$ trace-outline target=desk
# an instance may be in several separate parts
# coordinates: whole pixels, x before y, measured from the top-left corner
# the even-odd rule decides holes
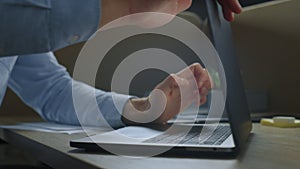
[[[253,134],[251,135],[246,148],[237,159],[206,159],[174,158],[155,157],[151,158],[129,158],[103,154],[89,154],[83,151],[76,150],[75,148],[69,147],[69,141],[72,139],[77,139],[85,136],[85,134],[77,134],[73,135],[46,133],[26,131],[5,130],[1,129],[0,132],[0,137],[14,146],[18,147],[30,153],[39,160],[54,168],[90,169],[99,168],[110,168],[119,169],[127,168],[148,169],[153,168],[157,169],[164,168],[181,169],[185,168],[200,169],[257,169],[298,169],[300,165],[300,128],[294,129],[281,129],[261,126],[260,124],[254,124]]]

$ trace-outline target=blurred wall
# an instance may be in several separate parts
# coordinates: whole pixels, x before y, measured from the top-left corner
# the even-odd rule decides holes
[[[266,90],[269,96],[269,105],[270,111],[289,113],[296,113],[300,114],[300,108],[298,104],[300,93],[300,37],[300,0],[293,0],[291,1],[276,5],[246,11],[236,17],[236,21],[232,23],[233,34],[234,36],[236,48],[246,87],[247,89]]]

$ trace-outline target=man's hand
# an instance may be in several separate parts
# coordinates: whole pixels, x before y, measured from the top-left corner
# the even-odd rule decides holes
[[[175,116],[195,101],[199,106],[205,103],[207,99],[208,92],[213,88],[213,83],[207,71],[202,68],[200,64],[196,63],[181,71],[175,74],[170,75],[166,79],[156,86],[156,88],[150,93],[149,97],[145,98],[131,99],[126,105],[123,112],[123,121],[127,124],[134,124],[157,123],[164,123]]]
[[[101,9],[101,22],[100,27],[108,23],[121,17],[126,16],[132,14],[144,12],[158,12],[165,13],[173,15],[176,15],[181,12],[189,8],[192,4],[192,0],[102,0]],[[233,21],[234,17],[234,13],[241,13],[242,9],[238,1],[239,0],[217,0],[222,6],[223,10],[224,18],[229,21]]]
[[[242,12],[242,8],[238,0],[218,0],[218,1],[222,6],[223,11],[223,15],[226,20],[230,21],[230,22],[234,20],[234,14],[238,14]]]

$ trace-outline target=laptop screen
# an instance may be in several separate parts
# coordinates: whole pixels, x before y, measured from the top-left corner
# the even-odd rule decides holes
[[[226,74],[227,90],[226,111],[228,114],[236,145],[238,149],[245,143],[252,128],[249,111],[246,99],[244,87],[241,75],[239,66],[237,60],[233,43],[232,35],[230,23],[223,19],[222,10],[220,6],[214,1],[208,0],[200,0],[192,2],[194,3],[190,11],[194,12],[204,20],[207,24],[209,31],[209,36],[218,53],[224,67],[225,73]]]

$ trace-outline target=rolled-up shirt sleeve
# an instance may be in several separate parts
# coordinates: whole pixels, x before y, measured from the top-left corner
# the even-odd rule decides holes
[[[13,69],[9,80],[8,85],[23,101],[37,112],[45,119],[49,121],[67,124],[90,126],[110,126],[114,128],[121,127],[125,125],[122,121],[121,117],[122,111],[126,103],[131,97],[131,96],[102,91],[83,83],[73,80],[64,67],[59,64],[53,54],[50,52],[48,53],[20,56],[19,56]],[[73,102],[75,98],[78,102]],[[94,99],[96,102],[93,104]]]
[[[40,53],[52,51],[77,43],[87,40],[97,31],[100,19],[100,6],[101,0],[0,0],[0,56],[24,55],[25,54]]]

